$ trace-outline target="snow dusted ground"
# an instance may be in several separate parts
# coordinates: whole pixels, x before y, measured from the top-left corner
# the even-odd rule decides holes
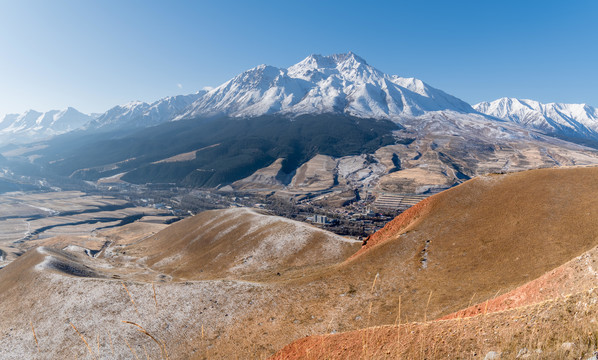
[[[20,305],[3,301],[4,310],[14,306],[27,306],[27,311],[21,314],[27,317],[4,314],[0,332],[0,358],[7,359],[89,358],[91,352],[95,358],[125,359],[135,358],[134,354],[145,359],[146,350],[153,358],[160,358],[161,349],[149,337],[139,333],[136,326],[122,322],[130,321],[140,325],[156,338],[166,343],[166,350],[172,358],[181,358],[196,352],[207,343],[219,337],[237,319],[244,316],[255,307],[265,306],[261,285],[240,281],[206,281],[190,283],[161,283],[157,284],[126,282],[124,287],[122,282],[117,280],[101,280],[96,278],[74,277],[46,271],[53,260],[45,259],[36,270],[35,292],[39,297],[37,301],[26,300]],[[33,339],[32,324],[38,343]],[[89,349],[82,340],[81,335],[88,342]],[[225,301],[232,298],[236,301]]]
[[[108,249],[105,256],[117,259],[121,256],[144,254],[140,263],[163,272],[172,272],[183,278],[251,278],[258,274],[294,271],[303,267],[335,263],[345,258],[359,247],[361,242],[345,238],[304,223],[275,216],[266,215],[247,208],[233,208],[222,210],[204,212],[193,218],[187,219],[175,224],[166,231],[159,233],[140,244],[120,249]]]
[[[387,171],[386,166],[382,165],[376,157],[372,155],[359,155],[357,156],[349,156],[338,159],[337,168],[338,175],[346,181],[350,185],[354,187],[364,186],[365,187],[370,187],[376,184],[380,177],[384,175]]]
[[[222,215],[228,217],[232,216],[240,221],[248,223],[249,227],[246,231],[246,236],[239,238],[239,242],[244,243],[252,237],[261,235],[260,240],[255,248],[245,254],[240,263],[230,269],[230,273],[241,272],[265,270],[273,265],[273,256],[281,259],[290,258],[304,250],[305,247],[318,247],[321,259],[342,258],[342,254],[346,248],[346,244],[354,244],[359,242],[295,221],[280,217],[276,217],[259,214],[250,209],[231,209]],[[270,230],[263,234],[265,228]]]

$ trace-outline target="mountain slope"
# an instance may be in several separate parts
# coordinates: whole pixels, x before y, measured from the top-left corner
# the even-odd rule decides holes
[[[0,119],[0,141],[21,142],[30,142],[69,132],[80,128],[93,119],[91,116],[82,113],[70,107],[63,110],[53,110],[43,113],[32,110],[29,110],[22,114],[9,114]]]
[[[47,168],[63,176],[70,176],[91,180],[126,172],[122,179],[132,183],[178,183],[190,186],[214,187],[234,182],[250,175],[256,171],[269,165],[279,158],[284,158],[283,172],[290,173],[312,157],[320,153],[337,157],[372,152],[381,147],[395,142],[391,132],[399,128],[398,124],[385,120],[363,119],[328,114],[318,116],[306,115],[291,119],[287,117],[265,116],[250,119],[218,118],[207,120],[201,119],[170,122],[136,132],[120,139],[95,139],[64,151],[62,141],[57,141],[49,147],[38,151],[43,157],[37,160],[49,163]],[[160,161],[170,157],[194,151],[195,156],[187,157],[184,161],[170,162]]]
[[[294,115],[327,113],[344,114],[360,117],[384,119],[396,119],[407,116],[417,116],[429,111],[450,110],[469,113],[474,112],[470,105],[456,98],[430,86],[417,79],[387,75],[371,66],[362,58],[352,53],[327,56],[312,55],[297,64],[285,69],[262,65],[246,71],[207,93],[201,98],[193,103],[187,111],[177,118],[185,118],[218,114],[226,114],[234,117],[253,116],[268,114],[290,114]]]
[[[473,106],[475,110],[485,114],[516,123],[526,128],[536,129],[546,133],[568,138],[588,139],[598,141],[598,109],[585,104],[572,104],[552,103],[544,104],[533,100],[510,98],[501,98],[491,102],[485,102],[479,103]]]
[[[598,164],[598,153],[594,150],[537,133],[512,124],[490,120],[480,115],[449,112],[434,112],[411,119],[402,119],[403,127],[388,120],[376,120],[329,114],[290,117],[274,115],[240,119],[227,117],[174,121],[124,134],[120,131],[116,138],[110,136],[67,134],[48,142],[49,147],[34,149],[25,154],[27,158],[35,156],[35,161],[54,174],[93,181],[125,172],[121,179],[131,183],[176,183],[184,186],[215,187],[235,183],[232,187],[248,189],[279,189],[287,187],[300,191],[334,187],[351,189],[368,187],[396,193],[412,193],[451,187],[469,178],[490,172],[516,171],[541,167]],[[319,155],[332,157],[330,166],[319,167],[317,172],[294,172]],[[274,171],[270,166],[280,166]],[[317,179],[330,179],[323,182]]]

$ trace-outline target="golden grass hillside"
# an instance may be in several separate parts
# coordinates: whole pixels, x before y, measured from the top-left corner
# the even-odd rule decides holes
[[[411,320],[432,319],[467,307],[472,297],[474,302],[486,300],[498,293],[504,293],[540,276],[598,245],[598,203],[594,200],[598,190],[598,168],[571,168],[567,169],[543,169],[511,174],[479,177],[454,188],[429,198],[400,216],[370,238],[366,247],[348,261],[314,275],[312,281],[325,278],[328,288],[334,283],[342,293],[342,286],[356,289],[356,294],[362,294],[367,304],[356,302],[346,305],[344,319],[362,315],[370,300],[374,303],[370,321],[375,324],[393,324],[399,297],[402,297],[404,314]],[[370,293],[373,278],[377,278],[377,284],[370,298],[365,294]]]
[[[156,343],[121,320],[137,322],[164,344],[171,358],[262,358],[273,354],[287,344],[310,335],[337,333],[395,324],[400,314],[401,323],[421,322],[442,317],[509,292],[578,257],[598,245],[598,168],[572,168],[535,170],[518,173],[480,177],[432,197],[397,218],[369,239],[365,248],[308,226],[246,210],[210,211],[176,224],[134,244],[109,246],[100,258],[79,257],[74,259],[93,271],[94,275],[80,276],[36,266],[50,255],[23,256],[0,271],[0,282],[13,284],[0,293],[0,300],[7,310],[0,326],[0,355],[8,358],[5,348],[34,358],[36,349],[31,324],[35,327],[41,355],[92,358],[89,350],[69,323],[73,323],[87,340],[94,339],[94,354],[115,354],[115,358],[131,358],[132,350],[144,357],[144,346],[150,358],[162,358]],[[593,295],[582,295],[571,310],[583,315],[578,308],[586,300],[591,311]],[[570,303],[560,302],[543,310],[565,314]],[[473,327],[472,339],[491,339],[493,332],[474,333],[482,328]],[[506,318],[497,320],[496,327],[514,328]],[[417,331],[413,332],[433,341],[436,335]],[[434,342],[416,342],[423,347]],[[438,339],[449,333],[438,332]],[[525,337],[527,326],[519,332]]]
[[[428,199],[407,211],[368,239],[368,244],[342,266],[353,269],[378,268],[379,284],[372,287],[370,324],[385,324],[410,323],[401,327],[371,328],[343,334],[303,339],[286,347],[276,358],[404,358],[469,358],[495,350],[512,359],[515,346],[528,347],[529,357],[544,358],[572,357],[595,350],[598,330],[594,314],[598,297],[593,289],[598,283],[596,245],[598,241],[597,204],[594,199],[598,186],[598,170],[594,168],[573,169],[543,169],[507,175],[494,175],[478,178]],[[486,314],[498,310],[509,310],[504,313],[472,318],[463,323],[466,330],[456,331],[462,318],[476,314]],[[400,261],[401,267],[382,268],[398,254],[408,254],[411,258]],[[561,351],[561,344],[577,341],[577,352]],[[448,314],[449,322],[418,323]],[[534,311],[542,314],[542,320],[536,323]],[[545,353],[531,353],[531,344]]]
[[[302,338],[283,348],[271,359],[397,359],[433,358],[452,359],[478,358],[487,356],[504,359],[517,358],[550,359],[590,359],[598,349],[598,325],[596,318],[598,307],[598,246],[589,251],[540,277],[504,294],[433,321],[405,323],[403,317],[397,316],[394,325],[368,328],[334,335],[329,334]]]

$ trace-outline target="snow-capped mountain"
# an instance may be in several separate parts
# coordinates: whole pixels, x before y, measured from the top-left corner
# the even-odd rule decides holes
[[[362,58],[350,52],[328,56],[311,55],[300,62],[285,69],[264,65],[248,70],[210,91],[199,91],[195,94],[171,96],[150,103],[135,101],[114,107],[99,116],[84,115],[72,108],[44,113],[29,111],[23,114],[13,114],[0,118],[0,140],[7,139],[28,141],[37,140],[81,128],[92,130],[107,130],[145,128],[169,121],[219,115],[234,117],[255,117],[268,114],[291,116],[324,114],[349,115],[362,118],[389,119],[407,126],[414,123],[410,119],[450,119],[461,115],[474,116],[478,122],[482,114],[512,122],[518,126],[572,139],[598,141],[598,109],[582,104],[542,104],[536,101],[505,98],[477,104],[473,107],[461,100],[414,78],[407,78],[385,74],[370,65]],[[445,117],[437,117],[442,112]]]
[[[539,130],[545,133],[558,135],[598,139],[598,109],[585,104],[572,104],[552,103],[544,104],[533,100],[510,98],[501,98],[491,102],[482,102],[472,106],[478,111],[485,114],[516,123],[524,127]]]
[[[195,101],[201,98],[206,92],[202,90],[192,94],[166,97],[149,104],[145,102],[136,101],[130,102],[124,105],[115,106],[99,116],[88,126],[91,128],[96,128],[109,129],[121,127],[146,127],[156,125],[170,120],[184,111]]]
[[[417,116],[432,111],[448,110],[466,113],[474,113],[470,105],[440,90],[434,88],[417,79],[388,75],[371,66],[363,59],[352,52],[330,56],[312,55],[297,64],[285,69],[262,65],[246,71],[207,93],[195,102],[182,114],[177,119],[206,115],[223,114],[235,117],[256,116],[267,114],[282,114],[293,115],[327,113],[345,114],[360,117],[392,119]]]
[[[45,113],[29,110],[21,114],[8,114],[0,118],[0,141],[5,141],[9,140],[13,142],[31,141],[38,140],[65,133],[80,128],[93,119],[90,115],[84,114],[69,106],[66,110],[52,110]]]
[[[475,113],[470,105],[455,97],[432,87],[417,79],[388,75],[369,65],[365,60],[352,52],[330,56],[310,55],[302,61],[286,69],[263,65],[258,66],[243,73],[207,92],[202,90],[193,94],[172,96],[150,103],[135,101],[113,107],[99,116],[87,117],[75,126],[62,126],[60,130],[40,132],[44,124],[55,123],[46,119],[54,114],[46,115],[32,111],[21,115],[8,115],[0,124],[0,132],[6,128],[8,132],[25,131],[34,139],[60,134],[81,127],[91,130],[109,130],[129,128],[143,128],[160,124],[169,121],[205,116],[224,115],[235,117],[250,117],[268,114],[296,115],[330,113],[351,115],[356,117],[398,120],[422,115],[434,111],[453,111],[461,113]]]

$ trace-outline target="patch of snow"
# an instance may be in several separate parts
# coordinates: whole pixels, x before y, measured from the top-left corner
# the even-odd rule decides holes
[[[485,355],[484,360],[491,360],[500,359],[502,353],[494,351],[490,351]]]

